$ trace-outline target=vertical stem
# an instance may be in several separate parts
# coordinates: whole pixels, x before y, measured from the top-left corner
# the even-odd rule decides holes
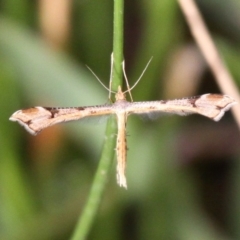
[[[113,55],[114,57],[112,86],[113,90],[116,91],[118,87],[119,86],[120,86],[122,82],[122,78],[123,74],[122,71],[123,53],[123,26],[124,6],[124,0],[114,0],[114,9],[113,30]]]
[[[112,162],[114,158],[114,151],[116,139],[116,121],[114,118],[110,118],[108,122],[105,134],[105,142],[103,148],[101,157],[98,168],[96,172],[90,192],[87,202],[79,219],[72,237],[71,240],[85,240],[91,228],[98,211],[104,191],[106,186],[107,180]],[[114,7],[113,36],[113,54],[114,58],[113,71],[112,87],[115,92],[120,84],[121,86],[122,78],[122,69],[121,65],[123,60],[123,6],[124,8],[123,0],[114,0]]]
[[[106,130],[106,135],[101,157],[98,168],[95,175],[88,199],[81,215],[76,226],[74,233],[71,240],[85,240],[91,228],[98,211],[104,191],[109,173],[112,161],[114,157],[115,137],[115,123],[112,117],[108,122]]]

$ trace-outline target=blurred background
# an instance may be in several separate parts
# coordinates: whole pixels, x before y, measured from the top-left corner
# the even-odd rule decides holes
[[[74,229],[76,222],[84,207],[98,164],[104,139],[105,122],[98,124],[75,122],[52,127],[43,131],[37,136],[32,136],[17,124],[8,120],[11,114],[18,109],[34,106],[86,106],[107,103],[108,94],[86,67],[87,64],[107,86],[110,73],[110,55],[112,51],[113,1],[89,0],[40,0],[36,1],[24,0],[0,0],[0,193],[0,239],[13,240],[40,240],[69,239]],[[238,127],[229,111],[221,121],[217,123],[198,115],[186,117],[172,116],[163,116],[155,121],[146,121],[130,115],[127,126],[128,140],[128,161],[127,168],[128,190],[119,188],[116,183],[116,167],[114,162],[100,210],[88,239],[119,239],[130,240],[156,239],[177,240],[240,239],[240,140]],[[135,82],[152,56],[152,61],[141,81],[132,92],[135,101],[179,98],[211,92],[219,94],[219,89],[212,74],[192,38],[187,25],[176,1],[172,0],[160,1],[156,0],[142,1],[125,1],[125,38],[124,53],[126,64],[126,70],[131,86]],[[237,84],[240,78],[240,4],[239,0],[198,0],[197,3],[217,46]]]

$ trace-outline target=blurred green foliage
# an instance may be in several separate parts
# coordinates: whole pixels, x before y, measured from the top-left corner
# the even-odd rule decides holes
[[[0,239],[10,240],[41,239],[69,239],[86,200],[99,159],[104,136],[104,124],[73,123],[47,130],[36,137],[31,136],[18,125],[7,120],[11,114],[18,109],[36,105],[65,106],[81,106],[101,104],[107,102],[107,93],[86,68],[85,63],[108,85],[110,69],[110,56],[112,49],[112,1],[73,1],[71,39],[66,50],[61,52],[53,50],[42,39],[38,25],[38,12],[37,5],[30,1],[19,1],[1,0],[0,35],[0,217]],[[116,185],[114,165],[98,217],[88,239],[174,239],[204,239],[239,239],[240,210],[239,173],[239,136],[238,131],[228,113],[222,124],[213,123],[199,116],[186,118],[164,116],[155,122],[143,121],[130,116],[127,128],[128,134],[128,164],[127,168],[128,190],[121,189]],[[125,46],[126,68],[131,84],[137,79],[148,60],[153,56],[153,60],[139,84],[133,91],[134,101],[142,101],[152,99],[160,99],[164,92],[164,79],[166,70],[172,55],[177,48],[193,42],[181,14],[176,1],[171,0],[153,1],[126,1],[125,12]],[[240,72],[239,29],[240,4],[237,0],[225,1],[198,1],[204,16],[232,73],[238,82]],[[203,155],[195,155],[192,159],[184,151],[191,152],[207,139],[214,139],[217,143],[223,136],[229,136],[223,140],[223,144],[227,149],[220,159],[212,159]],[[209,83],[203,79],[201,88],[195,91],[201,94]],[[218,144],[210,141],[207,152],[215,148]],[[188,140],[185,131],[189,131],[194,137],[194,141]],[[208,178],[205,172],[212,169],[209,175],[216,178]],[[217,184],[207,190],[203,187],[210,186]],[[180,144],[186,140],[188,145]],[[228,146],[233,142],[233,147]]]

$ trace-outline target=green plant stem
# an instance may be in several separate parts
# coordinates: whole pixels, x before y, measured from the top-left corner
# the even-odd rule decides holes
[[[123,74],[122,70],[123,54],[123,26],[124,6],[124,0],[114,0],[114,12],[113,33],[113,53],[114,59],[113,70],[112,89],[117,92],[117,87],[122,85],[122,78]]]
[[[95,218],[99,208],[106,184],[112,162],[114,158],[114,151],[116,139],[116,121],[113,116],[108,120],[105,136],[105,142],[103,148],[101,157],[97,171],[95,175],[94,179],[87,202],[85,206],[77,224],[71,240],[85,240],[90,230]],[[113,39],[113,52],[114,60],[113,69],[112,88],[116,91],[118,86],[121,85],[122,79],[122,70],[121,66],[123,59],[123,9],[124,7],[123,0],[114,0],[114,8]]]
[[[111,118],[108,122],[106,130],[106,134],[105,141],[101,157],[98,168],[96,172],[87,202],[78,222],[73,235],[72,240],[85,240],[90,230],[95,218],[98,211],[99,207],[106,184],[111,164],[114,157],[115,137],[115,131],[116,127],[115,119]]]

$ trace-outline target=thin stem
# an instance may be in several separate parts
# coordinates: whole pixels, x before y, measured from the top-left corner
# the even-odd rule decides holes
[[[200,13],[194,1],[195,0],[178,0],[180,6],[186,18],[188,24],[193,36],[195,39],[203,55],[212,71],[221,90],[225,93],[231,95],[239,104],[240,100],[239,94],[238,89],[232,77],[222,59],[216,47]],[[239,128],[240,128],[240,119],[239,108],[240,107],[236,106],[231,109]]]
[[[107,180],[112,162],[114,158],[114,151],[116,139],[116,119],[110,118],[108,122],[105,134],[105,140],[99,165],[96,173],[94,179],[87,202],[79,219],[72,237],[71,240],[85,240],[91,228],[98,211],[104,191],[106,186]],[[113,90],[117,90],[118,86],[121,85],[122,79],[122,73],[121,64],[123,60],[123,6],[124,8],[123,0],[114,0],[114,6],[113,43],[113,53],[114,59],[112,73],[112,84]]]
[[[114,58],[113,65],[113,72],[112,87],[114,91],[117,91],[119,85],[120,87],[122,83],[123,72],[122,71],[123,53],[123,22],[124,4],[124,0],[114,0],[114,16],[113,37],[113,60]]]

